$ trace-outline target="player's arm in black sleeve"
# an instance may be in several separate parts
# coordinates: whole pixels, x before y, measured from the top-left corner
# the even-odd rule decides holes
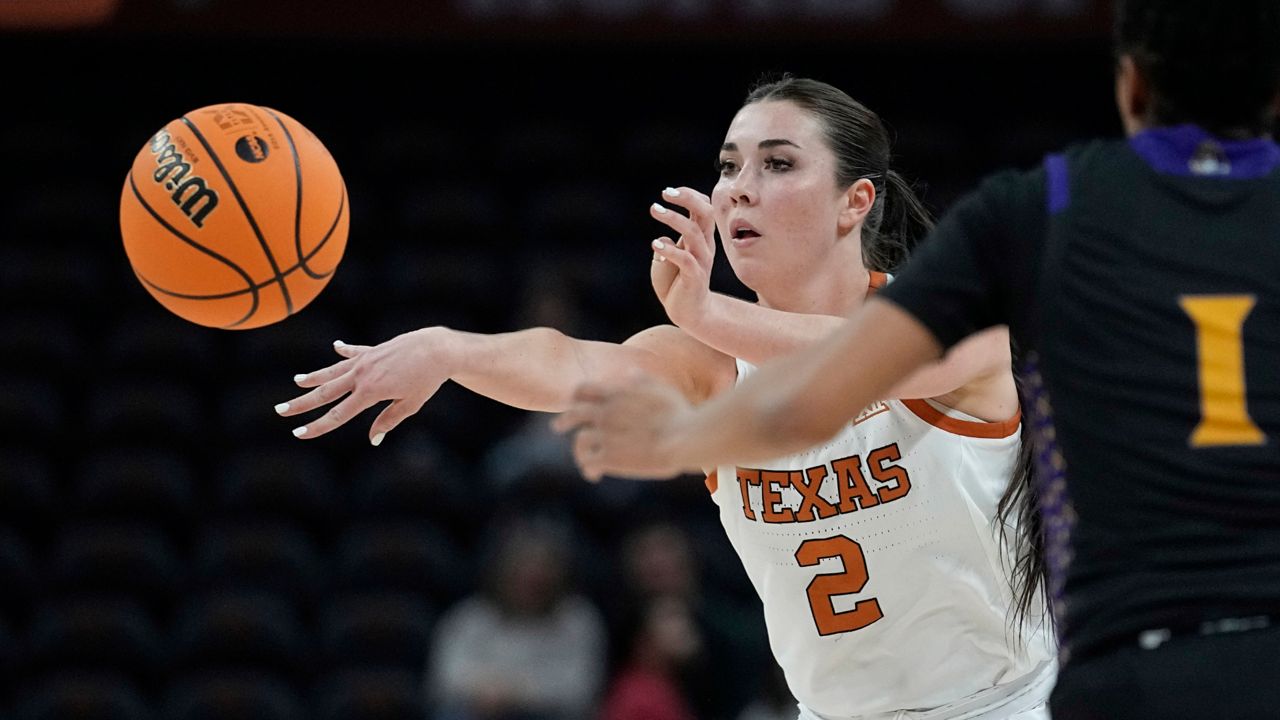
[[[1025,173],[1008,171],[991,177],[947,212],[900,273],[880,294],[924,324],[946,350],[976,331],[995,325],[1008,324],[1016,336],[1025,326],[1033,305],[1039,250],[1047,230],[1044,171],[1039,170]]]

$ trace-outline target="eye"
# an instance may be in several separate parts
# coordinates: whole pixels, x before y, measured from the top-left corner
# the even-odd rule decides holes
[[[775,171],[787,171],[793,167],[793,163],[789,160],[781,157],[774,156],[766,159],[765,164],[766,168]]]
[[[715,168],[718,173],[723,176],[727,176],[736,173],[737,169],[737,165],[734,161],[727,159],[717,159],[715,163]]]

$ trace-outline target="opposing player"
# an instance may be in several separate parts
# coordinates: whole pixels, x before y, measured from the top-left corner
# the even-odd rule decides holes
[[[1019,410],[1006,331],[996,328],[957,347],[950,357],[899,385],[886,401],[808,450],[752,466],[720,469],[707,477],[722,520],[764,604],[771,643],[805,718],[896,717],[903,711],[927,711],[929,717],[1040,718],[1055,668],[1032,572],[1017,594],[1009,587],[1015,552],[1000,542],[1005,516],[997,511],[1019,458]],[[929,228],[929,219],[905,182],[888,167],[888,138],[878,117],[834,87],[813,81],[789,78],[754,89],[729,126],[719,157],[720,178],[711,199],[685,188],[664,195],[690,215],[656,205],[652,214],[675,229],[681,239],[655,241],[654,288],[679,326],[652,327],[620,345],[574,340],[547,329],[480,337],[439,328],[422,329],[372,348],[343,346],[344,360],[299,381],[313,390],[280,408],[289,415],[337,402],[325,415],[295,432],[302,438],[321,436],[377,402],[392,400],[370,429],[374,444],[450,379],[484,395],[518,407],[555,412],[568,406],[574,387],[588,379],[611,384],[639,371],[662,378],[688,403],[701,403],[754,372],[753,364],[804,346],[829,333],[885,281],[884,272],[901,260],[901,246]],[[718,227],[734,272],[759,298],[753,304],[707,292],[714,229]]]
[[[763,370],[738,389],[693,410],[659,384],[639,382],[623,392],[586,387],[560,425],[582,427],[574,445],[585,471],[662,475],[708,462],[757,460],[804,447],[835,432],[907,376],[977,329],[1007,323],[1022,350],[1041,463],[1038,485],[1061,630],[1063,666],[1051,707],[1055,720],[1091,718],[1273,718],[1280,707],[1280,422],[1280,152],[1270,135],[1280,101],[1280,3],[1275,0],[1128,0],[1117,7],[1115,91],[1127,140],[1088,142],[1049,157],[1037,171],[998,173],[952,210],[901,277],[829,340]]]

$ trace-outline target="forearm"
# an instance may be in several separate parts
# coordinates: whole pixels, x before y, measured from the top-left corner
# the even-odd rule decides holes
[[[780,311],[712,292],[705,316],[686,331],[709,346],[734,357],[741,358],[758,366],[771,360],[797,351],[829,336],[841,327],[845,320],[835,316],[803,314]],[[976,377],[1008,368],[1008,331],[1003,325],[980,332],[958,344],[945,358],[925,365],[887,391],[884,397],[903,398],[937,397],[955,391]]]
[[[718,293],[711,293],[707,302],[706,312],[694,322],[682,326],[691,336],[723,353],[759,365],[770,360],[796,351],[828,336],[842,325],[843,319],[835,316],[802,314],[780,311]]]
[[[726,463],[762,462],[804,449],[826,440],[871,403],[882,398],[896,384],[937,355],[940,349],[930,333],[896,306],[875,302],[825,341],[765,365],[730,392],[722,394],[693,410],[669,434],[669,446],[664,449],[682,469],[690,471]]]
[[[529,410],[554,412],[564,408],[576,383],[587,379],[587,374],[578,359],[574,344],[580,342],[550,328],[533,328],[515,332],[489,335],[450,330],[444,344],[450,379],[474,392],[507,405]]]
[[[615,344],[575,339],[551,328],[533,328],[515,332],[489,335],[448,330],[444,343],[450,379],[474,392],[510,406],[536,411],[557,412],[568,406],[574,388],[583,382],[614,379],[635,365],[635,351]]]

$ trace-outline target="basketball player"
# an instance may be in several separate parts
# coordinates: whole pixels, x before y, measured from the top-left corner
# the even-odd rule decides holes
[[[724,526],[764,604],[771,645],[806,719],[891,718],[918,710],[930,718],[1042,718],[1055,664],[1033,572],[1025,574],[1017,592],[1009,586],[1014,553],[1000,542],[1003,528],[1017,524],[997,507],[1019,485],[1009,483],[1019,455],[1019,409],[1006,330],[997,328],[962,343],[948,359],[905,379],[887,398],[932,398],[884,402],[809,449],[707,474]],[[657,206],[651,212],[682,234],[678,243],[659,239],[652,271],[653,286],[671,315],[689,327],[651,327],[619,345],[572,340],[545,328],[485,338],[433,327],[370,348],[342,347],[346,360],[299,380],[313,390],[280,409],[289,416],[337,401],[327,414],[295,432],[304,439],[326,433],[378,401],[393,400],[371,427],[372,442],[420,407],[447,378],[511,406],[550,411],[563,410],[581,381],[620,382],[638,370],[660,378],[688,402],[701,403],[755,372],[753,363],[805,346],[831,332],[886,280],[883,272],[902,260],[902,246],[931,225],[908,185],[888,167],[889,141],[878,117],[834,87],[806,79],[787,78],[755,88],[731,123],[719,156],[720,178],[710,200],[687,188],[664,195],[690,215]],[[716,227],[737,276],[758,294],[758,304],[708,296],[706,285]]]
[[[1061,638],[1062,672],[1051,702],[1053,718],[1274,718],[1280,715],[1280,220],[1280,151],[1270,134],[1280,100],[1280,0],[1128,0],[1117,7],[1115,91],[1127,141],[1091,141],[1050,157],[1036,171],[999,173],[952,209],[903,275],[828,340],[760,372],[737,389],[695,410],[654,383],[638,382],[622,393],[586,387],[560,425],[584,427],[574,442],[583,471],[662,475],[712,462],[759,460],[810,445],[842,428],[912,372],[978,329],[1006,323],[1022,349],[1040,463],[1038,484]]]

